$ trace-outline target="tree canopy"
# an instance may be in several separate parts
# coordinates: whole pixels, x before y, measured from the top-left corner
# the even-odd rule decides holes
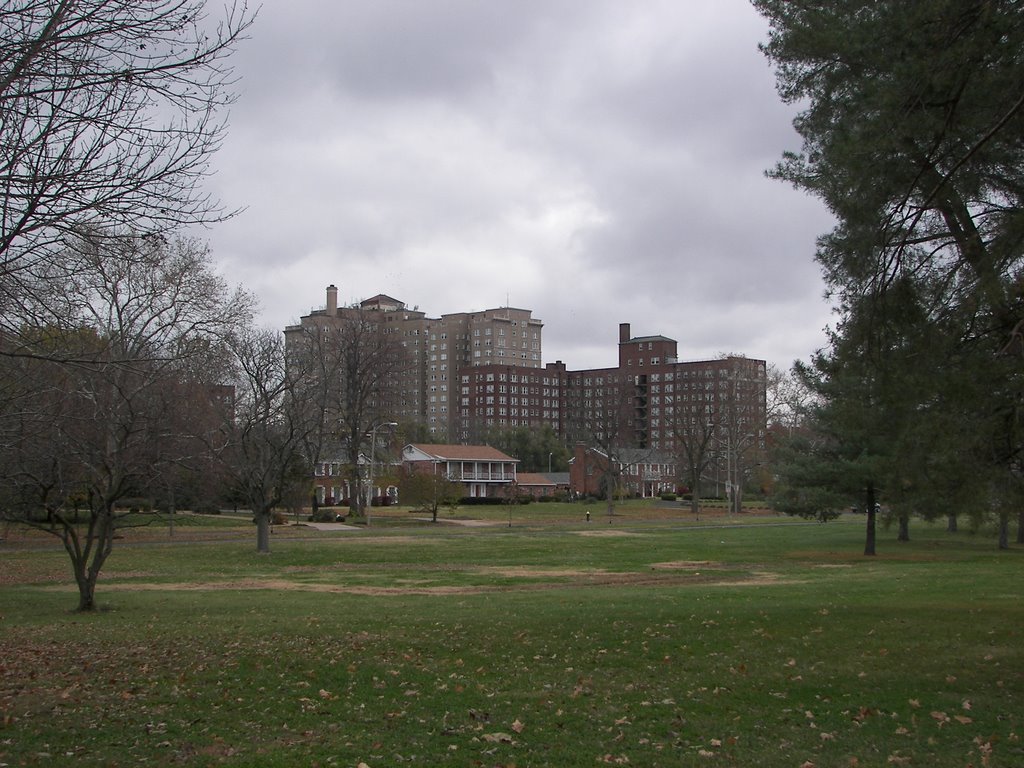
[[[841,316],[828,350],[811,366],[820,422],[829,421],[847,450],[872,446],[877,481],[886,501],[904,510],[933,515],[971,497],[975,508],[1005,516],[1020,487],[1024,283],[1020,282],[1024,243],[1024,57],[1024,14],[1013,0],[964,0],[881,2],[753,0],[772,28],[763,49],[776,68],[779,95],[802,108],[793,124],[804,142],[800,152],[787,153],[770,174],[822,198],[837,217],[835,229],[820,238],[816,255]]]
[[[3,3],[0,11],[0,290],[5,314],[35,288],[35,266],[56,261],[70,240],[89,230],[93,238],[127,232],[152,235],[225,218],[225,210],[199,185],[227,130],[222,111],[234,98],[234,78],[227,60],[255,18],[243,4],[229,3],[219,21],[208,17],[205,0],[56,0],[52,2]]]

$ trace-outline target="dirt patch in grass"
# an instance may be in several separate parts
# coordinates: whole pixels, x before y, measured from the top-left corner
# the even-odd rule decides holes
[[[669,564],[677,567],[652,567],[646,572],[611,572],[598,569],[557,569],[521,567],[476,567],[472,572],[513,579],[506,583],[451,585],[432,585],[408,578],[392,585],[355,585],[320,582],[303,582],[284,579],[250,579],[164,583],[140,582],[103,585],[103,591],[237,591],[242,592],[262,590],[314,592],[318,593],[375,596],[431,596],[464,595],[588,587],[636,587],[753,586],[792,583],[767,570],[740,570],[723,574],[723,566],[713,563]],[[514,581],[514,579],[541,579],[537,581]]]
[[[578,534],[582,536],[603,537],[632,536],[646,535],[630,531],[602,529],[600,530],[591,530],[579,531]]]
[[[710,561],[671,561],[651,564],[651,568],[657,570],[678,570],[695,571],[715,569],[720,569],[724,567],[722,563],[718,563]]]
[[[756,571],[751,573],[748,577],[740,581],[723,581],[711,582],[708,586],[755,586],[778,585],[790,585],[804,583],[802,580],[783,578],[776,573],[768,571]]]
[[[540,568],[524,566],[481,566],[474,569],[476,573],[491,574],[509,578],[521,577],[526,578],[547,577],[558,578],[591,577],[609,572],[604,569],[578,569]]]

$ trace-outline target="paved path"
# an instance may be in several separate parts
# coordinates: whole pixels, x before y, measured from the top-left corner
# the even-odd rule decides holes
[[[365,530],[365,526],[356,526],[343,523],[331,522],[302,522],[304,523],[291,524],[295,527],[303,526],[322,531]]]

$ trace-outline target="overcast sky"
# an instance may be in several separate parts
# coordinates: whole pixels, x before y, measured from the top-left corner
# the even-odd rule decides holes
[[[768,28],[745,0],[265,0],[259,19],[234,60],[241,89],[211,185],[224,204],[246,211],[210,232],[211,249],[223,274],[259,297],[262,323],[279,328],[324,305],[326,285],[335,283],[344,304],[383,292],[433,315],[509,305],[529,309],[544,322],[543,361],[563,360],[571,369],[616,365],[619,322],[631,322],[633,336],[662,334],[678,340],[681,360],[706,359],[732,351],[787,367],[821,346],[831,317],[813,256],[815,237],[832,227],[823,205],[764,174],[785,149],[799,148],[790,108],[778,101],[771,68],[757,48]]]

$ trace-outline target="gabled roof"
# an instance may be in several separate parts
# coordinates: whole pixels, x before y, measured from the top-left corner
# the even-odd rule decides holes
[[[460,461],[482,461],[517,462],[519,461],[490,446],[460,445],[430,444],[408,444],[403,450],[403,455],[406,460],[417,461],[449,460]]]
[[[544,474],[540,473],[529,473],[519,472],[517,475],[517,482],[519,486],[542,487],[556,487],[557,484]]]

